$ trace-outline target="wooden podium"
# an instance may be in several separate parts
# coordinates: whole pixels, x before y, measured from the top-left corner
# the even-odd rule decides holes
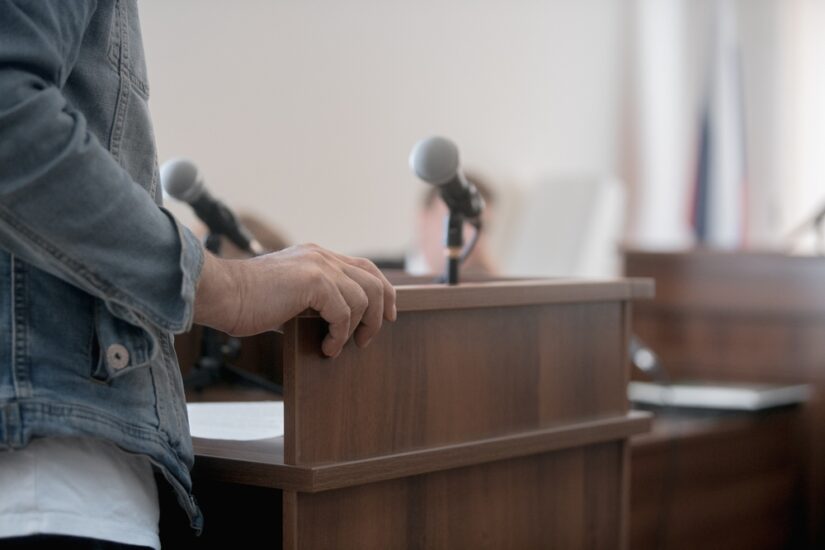
[[[280,438],[248,442],[195,439],[195,492],[207,515],[204,535],[186,547],[221,546],[303,549],[480,548],[625,548],[628,530],[629,436],[649,430],[649,414],[630,412],[625,392],[628,376],[627,349],[632,299],[652,297],[653,283],[643,280],[596,282],[537,280],[465,284],[458,286],[397,286],[398,320],[387,324],[366,350],[350,345],[334,360],[322,357],[319,350],[327,325],[310,311],[284,326],[283,367],[286,434]]]

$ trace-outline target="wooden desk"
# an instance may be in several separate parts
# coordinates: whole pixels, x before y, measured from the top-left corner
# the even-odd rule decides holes
[[[349,346],[333,361],[318,353],[326,325],[315,314],[304,314],[284,326],[283,368],[286,430],[284,438],[246,443],[196,440],[195,487],[207,515],[204,544],[264,537],[270,547],[311,548],[623,548],[627,537],[629,467],[627,438],[649,429],[649,415],[629,412],[626,396],[627,369],[626,354],[631,298],[651,296],[652,284],[638,281],[593,282],[525,281],[441,287],[398,287],[398,321],[385,327],[366,350]]]
[[[803,479],[802,486],[805,505],[800,509],[783,498],[777,501],[791,507],[773,510],[775,516],[785,518],[790,512],[807,524],[793,535],[802,532],[802,547],[825,548],[825,376],[825,258],[793,257],[770,253],[730,253],[699,251],[687,253],[659,253],[632,251],[625,255],[625,273],[629,276],[655,278],[657,287],[656,300],[638,304],[633,313],[633,329],[657,353],[672,379],[704,379],[726,381],[811,384],[815,392],[812,401],[799,411],[786,433],[801,433],[801,440],[799,454],[795,462]],[[744,523],[742,516],[729,515],[724,530],[735,533],[744,526],[763,530],[773,522]],[[702,472],[695,468],[681,472],[686,476],[702,476]],[[775,442],[765,440],[765,453],[773,453]],[[713,458],[715,450],[705,445],[707,455]],[[756,457],[762,452],[756,447],[750,447]],[[723,448],[727,442],[723,439],[714,440]],[[689,506],[703,506],[697,500]],[[766,534],[763,540],[776,540]],[[734,455],[722,453],[720,459]],[[779,432],[764,428],[779,437]],[[760,440],[754,434],[753,445]],[[786,531],[782,527],[775,536]],[[682,481],[689,484],[690,477]]]

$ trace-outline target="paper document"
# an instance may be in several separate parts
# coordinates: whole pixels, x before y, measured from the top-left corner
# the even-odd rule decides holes
[[[191,435],[198,438],[232,440],[251,440],[272,438],[284,435],[284,409],[282,401],[267,401],[263,402],[233,402],[187,403]]]

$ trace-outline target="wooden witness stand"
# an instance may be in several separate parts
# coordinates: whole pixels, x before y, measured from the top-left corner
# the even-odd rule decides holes
[[[334,360],[323,358],[318,350],[327,325],[310,311],[286,324],[282,354],[286,427],[284,437],[250,442],[195,439],[194,490],[206,513],[205,535],[185,546],[310,549],[347,548],[625,548],[628,534],[629,436],[649,430],[649,414],[630,412],[625,390],[629,374],[626,348],[630,331],[631,299],[652,297],[654,285],[645,279],[596,282],[534,280],[465,284],[457,287],[397,286],[398,321],[386,325],[366,350],[350,345]],[[164,540],[172,549],[181,542]]]

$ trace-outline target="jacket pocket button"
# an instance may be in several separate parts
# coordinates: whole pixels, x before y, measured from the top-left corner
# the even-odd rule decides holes
[[[106,357],[108,365],[115,370],[120,370],[127,366],[129,362],[129,352],[122,344],[111,344],[106,351]]]

